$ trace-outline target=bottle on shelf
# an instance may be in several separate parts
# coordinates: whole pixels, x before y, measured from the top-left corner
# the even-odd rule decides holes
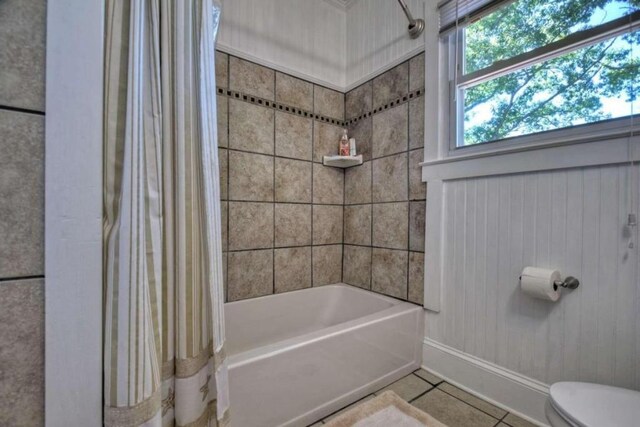
[[[347,129],[343,129],[343,133],[339,144],[339,155],[342,156],[349,156],[350,154],[350,146],[349,139],[347,133]]]

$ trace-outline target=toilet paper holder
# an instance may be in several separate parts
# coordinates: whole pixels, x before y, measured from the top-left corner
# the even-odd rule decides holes
[[[562,281],[554,281],[554,290],[557,290],[558,287],[560,287],[573,290],[574,289],[578,288],[580,284],[579,279],[576,278],[572,276],[568,276]],[[522,280],[522,276],[519,276],[519,280]]]
[[[554,284],[555,287],[561,287],[569,289],[575,289],[579,287],[580,283],[578,279],[572,276],[568,276],[562,281],[555,281]]]

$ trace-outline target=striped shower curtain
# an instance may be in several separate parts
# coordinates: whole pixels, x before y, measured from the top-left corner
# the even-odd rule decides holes
[[[214,0],[107,0],[105,40],[104,207],[104,425],[110,426],[223,426],[229,423],[228,379],[223,346],[224,336],[220,196],[217,150],[215,75],[215,41],[220,19],[220,4]]]

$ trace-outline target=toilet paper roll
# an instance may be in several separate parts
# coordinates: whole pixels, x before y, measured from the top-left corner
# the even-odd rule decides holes
[[[556,302],[560,297],[561,288],[554,283],[561,281],[561,275],[559,271],[532,267],[526,267],[523,271],[520,278],[521,288],[524,293],[535,298]]]

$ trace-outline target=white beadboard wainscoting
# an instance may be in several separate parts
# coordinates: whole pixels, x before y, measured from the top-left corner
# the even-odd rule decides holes
[[[426,292],[434,285],[429,280],[441,280],[440,313],[426,311],[425,366],[504,404],[504,393],[481,379],[482,372],[504,377],[500,384],[520,384],[525,396],[527,386],[538,395],[545,390],[539,386],[565,380],[589,381],[640,390],[640,291],[637,228],[626,227],[631,204],[630,182],[638,177],[638,167],[621,164],[442,181],[441,200],[427,200],[439,204],[441,234],[439,279],[425,270]],[[557,303],[533,299],[520,291],[518,278],[523,267],[528,265],[556,269],[580,279],[580,288],[565,292]],[[542,408],[536,413],[522,400],[510,403],[513,409],[542,422]],[[427,222],[427,237],[432,230],[440,225]],[[635,213],[640,208],[636,194]],[[426,252],[431,251],[428,238]]]
[[[437,0],[407,0],[407,4],[415,19],[422,18],[426,21],[425,33],[416,39],[411,39],[408,34],[408,22],[397,1],[383,0],[357,0],[347,10],[346,55],[346,90],[349,90],[368,80],[383,71],[397,65],[425,49],[424,34],[437,34],[438,23]]]
[[[345,78],[345,70],[346,10],[326,1],[315,0],[222,0],[222,19],[217,45],[219,49],[292,75],[338,90],[343,90],[346,85]]]

